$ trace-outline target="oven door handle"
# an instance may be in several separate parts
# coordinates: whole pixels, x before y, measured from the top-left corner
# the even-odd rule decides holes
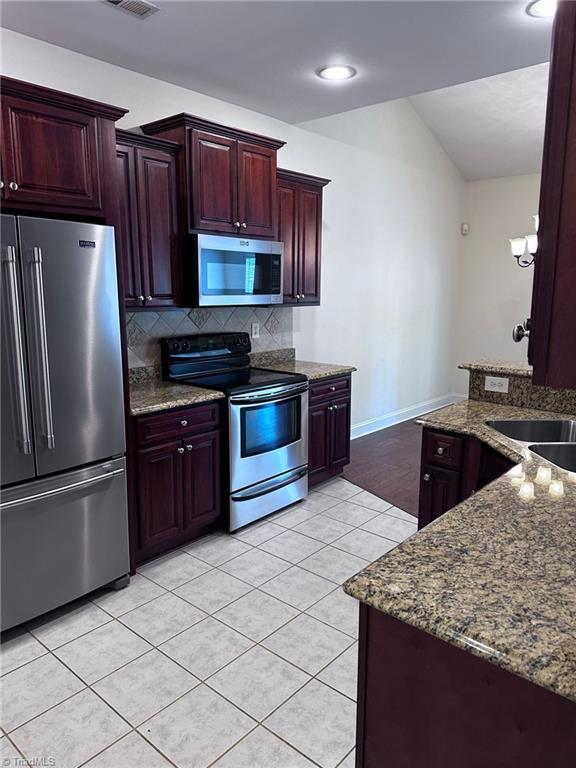
[[[233,405],[247,406],[259,404],[272,403],[279,403],[305,393],[309,390],[308,384],[296,387],[293,389],[274,394],[259,397],[251,396],[238,395],[230,397],[230,403]]]
[[[302,478],[308,474],[308,465],[293,472],[287,477],[286,476],[276,484],[270,484],[270,481],[266,481],[247,491],[242,491],[231,494],[231,499],[236,502],[249,501],[278,490]]]

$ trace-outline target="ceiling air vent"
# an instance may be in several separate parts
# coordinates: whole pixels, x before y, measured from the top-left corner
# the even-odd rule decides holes
[[[160,10],[156,5],[146,0],[102,0],[107,4],[114,6],[141,19],[147,18]]]

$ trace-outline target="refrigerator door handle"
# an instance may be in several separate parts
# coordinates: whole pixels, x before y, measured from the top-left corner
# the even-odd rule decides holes
[[[29,408],[26,387],[26,379],[21,324],[21,314],[16,273],[16,248],[11,245],[4,248],[2,261],[6,266],[8,278],[7,282],[9,295],[9,307],[11,331],[15,354],[15,380],[18,403],[18,413],[20,425],[20,447],[23,453],[29,455],[32,451],[29,417]]]
[[[53,424],[52,403],[50,378],[45,311],[41,247],[32,247],[32,264],[35,281],[35,310],[38,334],[41,379],[45,424],[45,436],[47,449],[55,449],[55,440]]]
[[[59,495],[64,494],[82,487],[103,481],[125,473],[125,469],[117,469],[107,473],[86,479],[57,488],[29,496],[16,499],[0,504],[0,510],[22,505]]]

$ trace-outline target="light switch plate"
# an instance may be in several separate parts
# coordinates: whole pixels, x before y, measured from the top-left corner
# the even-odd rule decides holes
[[[251,327],[251,338],[254,339],[258,339],[260,336],[259,327],[260,329],[260,324],[257,322],[252,322]]]
[[[485,391],[496,392],[506,394],[509,392],[509,378],[501,377],[489,376],[485,376]]]

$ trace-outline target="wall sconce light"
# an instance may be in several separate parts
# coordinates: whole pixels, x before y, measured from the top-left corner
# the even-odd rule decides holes
[[[509,240],[512,254],[520,267],[525,268],[534,264],[535,257],[538,247],[538,238],[537,234],[539,225],[539,215],[534,215],[535,233],[521,237],[513,238]]]

